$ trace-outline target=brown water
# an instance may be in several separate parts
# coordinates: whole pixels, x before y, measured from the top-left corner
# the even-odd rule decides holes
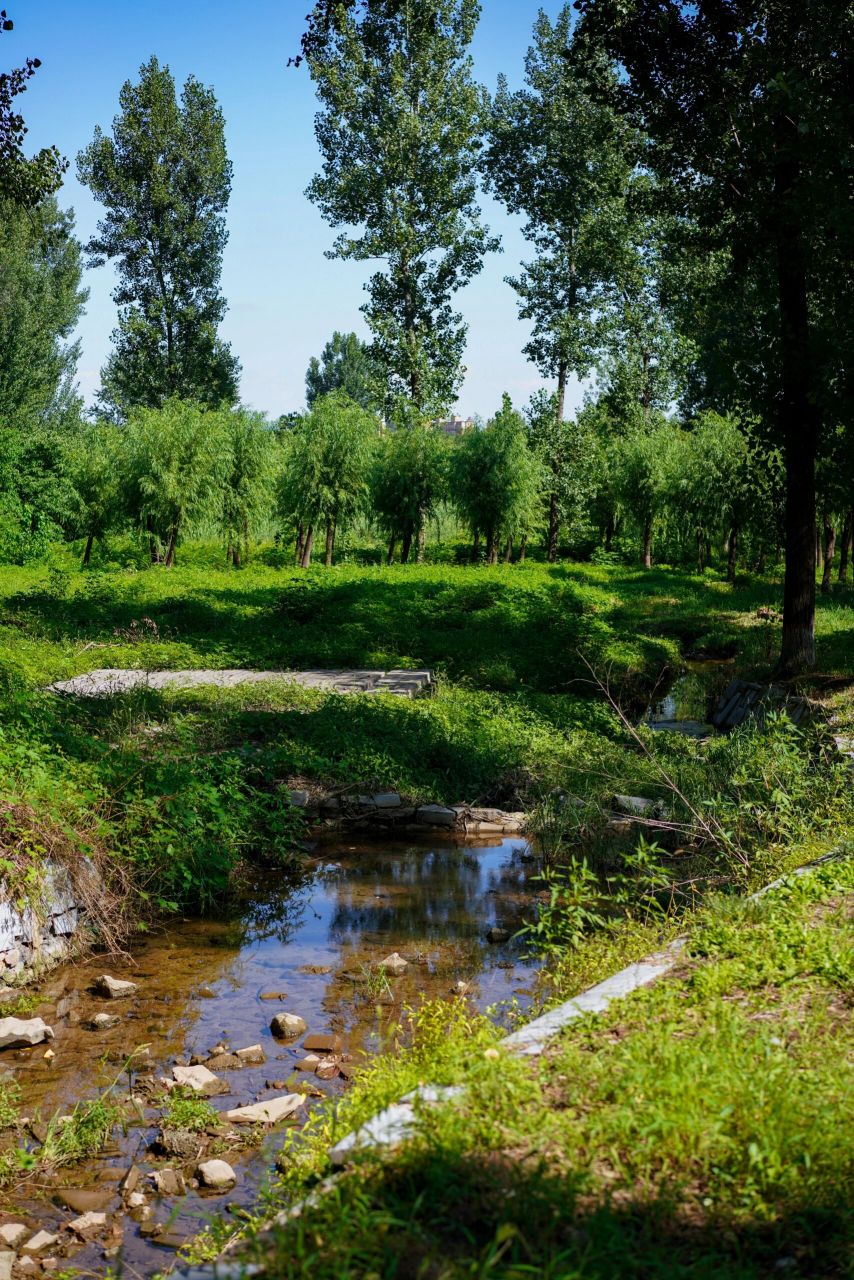
[[[55,1027],[54,1059],[44,1059],[44,1047],[2,1053],[0,1067],[10,1069],[22,1087],[24,1114],[44,1119],[92,1096],[115,1075],[132,1050],[148,1045],[142,1073],[171,1076],[171,1067],[226,1041],[233,1050],[261,1042],[268,1061],[263,1065],[219,1073],[233,1091],[212,1101],[223,1110],[293,1090],[300,1080],[333,1097],[347,1087],[343,1077],[325,1081],[295,1071],[303,1039],[285,1044],[273,1038],[268,1025],[278,1009],[300,1014],[311,1032],[338,1032],[354,1065],[387,1046],[404,1006],[425,997],[448,997],[459,979],[472,984],[467,999],[480,1010],[514,1001],[526,1007],[536,964],[521,957],[519,943],[490,944],[485,935],[494,925],[514,934],[531,908],[533,863],[522,839],[505,839],[494,843],[348,844],[314,850],[304,881],[297,889],[269,874],[252,885],[245,905],[221,920],[183,920],[149,936],[133,949],[132,964],[96,957],[54,972],[44,989],[44,1003],[34,1011]],[[149,1276],[169,1263],[169,1248],[140,1236],[139,1223],[123,1215],[116,1179],[135,1161],[145,1171],[180,1163],[153,1158],[149,1150],[161,1112],[153,1106],[114,1139],[114,1145],[99,1157],[3,1195],[0,1219],[56,1230],[76,1215],[62,1200],[61,1188],[92,1189],[91,1206],[108,1210],[121,1225],[120,1256],[105,1260],[103,1240],[75,1251],[71,1265],[101,1275],[109,1265],[127,1275]],[[236,1189],[210,1200],[191,1190],[185,1197],[155,1203],[157,1221],[170,1222],[176,1239],[196,1233],[214,1210],[253,1203],[269,1174],[284,1132],[280,1126],[260,1149],[225,1155],[239,1175]],[[107,1001],[90,994],[92,979],[104,972],[140,983],[140,992],[129,1000]],[[365,982],[365,977],[393,950],[410,962],[403,976],[389,980],[390,995]],[[103,1033],[83,1029],[82,1022],[103,1011],[122,1016],[119,1025]],[[266,1087],[272,1080],[288,1082],[286,1089]]]

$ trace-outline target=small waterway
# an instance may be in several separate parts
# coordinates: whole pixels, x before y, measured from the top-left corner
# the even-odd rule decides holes
[[[684,669],[675,676],[667,688],[654,697],[644,717],[644,723],[653,730],[675,732],[698,739],[706,738],[715,732],[710,722],[713,708],[722,687],[726,681],[734,660],[730,658],[697,658],[685,660]]]
[[[118,963],[96,956],[54,972],[45,986],[43,1003],[33,1011],[54,1026],[53,1058],[45,1058],[45,1046],[1,1053],[0,1070],[10,1071],[21,1087],[24,1114],[36,1118],[65,1112],[112,1080],[132,1051],[148,1045],[135,1074],[170,1076],[172,1067],[225,1042],[234,1050],[260,1043],[267,1059],[263,1064],[221,1073],[233,1091],[211,1101],[220,1111],[269,1098],[310,1079],[314,1107],[348,1087],[343,1074],[327,1080],[298,1072],[303,1037],[283,1044],[270,1034],[270,1019],[279,1010],[301,1015],[311,1032],[335,1032],[342,1038],[344,1063],[356,1065],[388,1047],[404,1007],[427,997],[460,998],[451,993],[457,981],[471,984],[465,998],[481,1011],[507,1003],[529,1006],[537,961],[525,959],[512,937],[531,910],[535,867],[523,839],[505,839],[488,843],[352,843],[318,847],[310,857],[304,881],[296,888],[267,873],[243,888],[244,905],[221,919],[183,920],[149,935],[133,948],[132,963]],[[169,1265],[171,1247],[141,1234],[139,1221],[123,1214],[118,1182],[134,1162],[146,1172],[177,1162],[153,1158],[150,1149],[161,1112],[152,1106],[100,1156],[0,1195],[0,1219],[57,1231],[84,1209],[106,1211],[119,1226],[108,1258],[101,1239],[74,1251],[70,1266],[99,1275],[110,1266],[128,1276],[149,1276]],[[237,1188],[212,1200],[191,1189],[185,1197],[151,1201],[172,1245],[199,1231],[213,1210],[253,1204],[268,1177],[285,1131],[279,1127],[260,1148],[226,1155],[238,1174]],[[139,983],[139,992],[128,1000],[108,1001],[91,994],[93,980],[104,972]],[[366,978],[395,950],[408,961],[406,970],[381,990]],[[105,1031],[85,1030],[84,1023],[102,1011],[121,1017],[117,1025]],[[506,942],[489,942],[489,930],[503,930]]]

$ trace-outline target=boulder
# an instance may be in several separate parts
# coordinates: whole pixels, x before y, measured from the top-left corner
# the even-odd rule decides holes
[[[225,1112],[225,1121],[237,1124],[275,1124],[293,1114],[304,1105],[305,1099],[302,1094],[286,1094],[258,1103]]]
[[[212,1097],[230,1092],[229,1086],[212,1073],[205,1065],[196,1066],[174,1066],[173,1071],[174,1082],[206,1097]]]
[[[273,1035],[282,1039],[294,1039],[303,1034],[307,1031],[307,1024],[304,1019],[297,1015],[289,1013],[278,1013],[273,1018],[270,1025]]]
[[[635,817],[643,817],[652,816],[656,808],[655,802],[644,797],[616,794],[613,798],[613,805],[615,812]]]
[[[454,809],[435,804],[421,806],[417,811],[417,822],[427,825],[445,827],[454,827],[458,819],[458,814]]]
[[[401,796],[395,792],[373,794],[371,798],[374,806],[378,809],[391,809],[400,807],[401,803]]]
[[[117,979],[105,974],[96,979],[93,988],[96,994],[109,999],[118,999],[130,997],[138,991],[139,987],[136,983],[126,980]]]
[[[53,1038],[54,1034],[52,1028],[46,1024],[41,1018],[19,1019],[14,1017],[0,1018],[0,1048],[31,1045],[36,1045]]]
[[[67,1224],[72,1231],[83,1240],[90,1240],[106,1229],[107,1221],[107,1215],[102,1212],[87,1212]]]
[[[25,1225],[21,1223],[8,1223],[0,1227],[0,1240],[2,1244],[12,1249],[17,1249],[30,1234],[30,1229]]]
[[[266,1060],[262,1046],[257,1044],[236,1050],[235,1056],[237,1057],[241,1065],[262,1065]]]
[[[388,974],[394,976],[398,976],[402,974],[408,966],[408,962],[395,951],[379,962],[378,967]]]
[[[121,1020],[119,1016],[102,1012],[95,1015],[90,1019],[81,1023],[84,1029],[96,1031],[105,1031],[119,1024]]]
[[[152,1172],[149,1176],[154,1183],[157,1193],[162,1196],[178,1196],[186,1193],[186,1185],[183,1175],[177,1170],[169,1168]]]
[[[213,1159],[200,1164],[195,1171],[201,1185],[211,1190],[224,1191],[231,1189],[236,1184],[237,1178],[234,1170],[228,1163],[220,1159]]]
[[[40,1230],[31,1237],[22,1247],[22,1252],[33,1257],[57,1245],[60,1238],[57,1234],[51,1233],[44,1230]]]

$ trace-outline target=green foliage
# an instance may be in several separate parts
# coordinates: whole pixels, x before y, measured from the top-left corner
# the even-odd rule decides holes
[[[337,391],[343,393],[350,400],[367,410],[377,410],[381,407],[382,391],[377,385],[379,373],[374,366],[368,346],[360,340],[355,333],[342,333],[335,331],[330,341],[326,343],[320,358],[312,357],[306,375],[306,400],[310,409],[318,399]]]
[[[128,505],[137,526],[149,541],[152,559],[170,566],[174,562],[178,537],[206,517],[216,517],[223,494],[227,494],[226,503],[241,503],[241,495],[233,487],[240,464],[232,452],[223,415],[205,410],[195,403],[172,399],[158,409],[138,409],[133,412],[123,434]]]
[[[171,399],[194,400],[211,409],[236,401],[239,364],[216,330],[227,307],[218,287],[226,238],[225,213],[231,186],[231,166],[226,155],[223,118],[213,93],[191,76],[185,83],[179,104],[171,71],[153,57],[140,68],[138,83],[124,83],[111,136],[97,128],[91,144],[78,155],[78,177],[105,207],[105,214],[87,248],[92,266],[116,260],[120,279],[113,296],[120,309],[114,349],[102,374],[101,403],[107,412],[122,419],[135,407],[159,408]]]
[[[335,392],[316,401],[312,409],[283,439],[285,452],[284,467],[279,481],[278,508],[282,520],[302,531],[301,559],[304,567],[309,566],[315,526],[325,522],[327,533],[326,561],[331,564],[335,529],[345,526],[363,507],[367,498],[372,446],[378,430],[377,417],[358,406],[342,392]]]
[[[513,408],[509,397],[505,394],[501,408],[485,429],[469,431],[461,439],[452,458],[451,475],[451,493],[473,534],[484,533],[486,544],[487,563],[496,564],[500,541],[528,538],[542,516],[543,469],[538,457],[529,449],[524,420]]]
[[[222,447],[229,457],[230,467],[223,488],[223,502],[220,520],[227,543],[227,560],[238,567],[247,554],[251,535],[269,508],[274,480],[275,458],[273,433],[262,415],[242,409],[231,411],[225,410],[220,414],[224,421],[224,438]]]
[[[169,1129],[193,1132],[200,1132],[217,1127],[220,1122],[218,1111],[205,1099],[179,1089],[172,1089],[169,1093],[162,1117],[162,1126]]]
[[[402,539],[401,562],[407,563],[413,541],[417,543],[422,556],[427,523],[447,494],[450,451],[447,437],[428,424],[397,422],[395,430],[383,434],[376,445],[371,476],[371,509],[379,526],[389,539],[389,563],[393,560],[395,543]]]

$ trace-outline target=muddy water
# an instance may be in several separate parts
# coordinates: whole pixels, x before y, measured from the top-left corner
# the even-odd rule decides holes
[[[261,1042],[267,1062],[221,1074],[233,1091],[212,1101],[222,1111],[289,1091],[308,1081],[323,1095],[335,1095],[348,1086],[342,1076],[327,1081],[296,1072],[302,1042],[281,1043],[269,1031],[270,1019],[280,1009],[301,1015],[312,1032],[338,1032],[353,1064],[388,1047],[402,1008],[423,996],[452,998],[451,987],[460,979],[472,984],[467,998],[480,1010],[514,1000],[525,1007],[535,967],[512,941],[496,945],[486,939],[491,926],[514,933],[531,907],[533,865],[523,840],[473,844],[351,844],[314,850],[303,883],[295,889],[268,875],[245,892],[246,905],[220,920],[184,920],[152,935],[134,947],[131,964],[96,957],[56,972],[45,987],[43,1004],[34,1011],[54,1026],[53,1059],[44,1059],[44,1047],[0,1054],[0,1068],[10,1069],[22,1088],[24,1113],[35,1118],[66,1111],[114,1078],[131,1051],[148,1045],[137,1074],[170,1075],[172,1066],[225,1041],[233,1050]],[[111,1265],[129,1275],[149,1276],[169,1264],[169,1246],[140,1236],[140,1224],[123,1214],[116,1180],[135,1162],[146,1172],[177,1162],[155,1159],[148,1148],[157,1130],[160,1109],[148,1106],[102,1156],[3,1195],[0,1219],[58,1230],[84,1208],[104,1209],[122,1225],[118,1257],[104,1258],[104,1241],[91,1243],[74,1253],[71,1265],[99,1274]],[[225,1155],[238,1172],[238,1186],[224,1196],[205,1198],[193,1190],[180,1199],[153,1201],[156,1221],[169,1225],[172,1243],[198,1231],[213,1209],[253,1203],[269,1174],[284,1132],[279,1128],[261,1149]],[[104,972],[139,983],[140,992],[129,1000],[107,1001],[89,992],[94,978]],[[409,961],[406,971],[381,991],[364,979],[393,950]],[[118,1026],[101,1032],[83,1029],[86,1020],[103,1011],[121,1016]],[[268,1088],[275,1079],[288,1087]]]

